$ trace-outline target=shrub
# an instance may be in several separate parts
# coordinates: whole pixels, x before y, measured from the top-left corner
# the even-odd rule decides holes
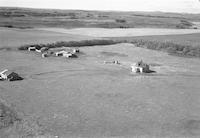
[[[10,28],[14,28],[14,26],[12,25],[4,25],[4,27]]]
[[[118,23],[126,23],[126,20],[124,19],[116,19],[114,20]]]
[[[112,40],[108,40],[94,39],[96,40],[91,40],[75,41],[71,41],[65,42],[67,41],[61,41],[53,43],[43,44],[35,44],[25,45],[18,48],[20,50],[26,50],[29,48],[27,47],[33,46],[37,48],[38,49],[40,49],[42,47],[54,48],[61,47],[81,47],[88,46],[103,45],[110,45],[118,43],[118,42]]]
[[[164,42],[154,41],[139,39],[135,39],[131,40],[127,40],[127,42],[134,44],[136,47],[140,47],[154,50],[160,50],[165,51],[169,53],[174,55],[191,56],[196,57],[200,57],[200,47],[197,47],[185,45],[180,44],[168,41]]]

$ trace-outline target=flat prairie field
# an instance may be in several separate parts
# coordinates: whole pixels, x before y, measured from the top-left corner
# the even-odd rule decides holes
[[[69,34],[59,33],[48,31],[39,30],[35,29],[12,29],[0,27],[0,39],[1,45],[0,43],[0,48],[5,47],[18,47],[22,45],[29,44],[34,44],[47,43],[51,43],[57,41],[69,41],[76,40],[76,41],[80,40],[95,39],[92,37],[77,35]]]
[[[151,36],[170,35],[176,35],[191,34],[200,33],[200,29],[174,29],[156,28],[127,28],[123,29],[115,28],[111,29],[103,28],[77,28],[73,29],[55,28],[36,28],[39,30],[43,30],[55,32],[70,34],[79,35],[84,35],[92,37],[127,37],[146,36]]]
[[[56,57],[42,58],[40,54],[34,52],[0,49],[0,69],[8,69],[18,73],[25,78],[23,81],[10,82],[4,81],[0,81],[0,96],[8,101],[15,106],[18,111],[37,118],[37,120],[41,126],[45,126],[45,131],[61,138],[79,137],[102,138],[128,138],[132,137],[157,138],[164,138],[168,137],[179,138],[183,137],[196,138],[200,137],[200,84],[200,60],[196,58],[186,58],[171,56],[166,53],[136,47],[132,44],[123,43],[119,44],[106,46],[80,47],[82,53],[77,59],[68,59],[60,57]],[[15,46],[26,43],[35,43],[62,40],[69,40],[92,39],[92,38],[81,34],[77,36],[59,33],[49,32],[44,31],[45,35],[38,31],[36,36],[31,32],[20,30],[9,31],[4,34],[0,34],[1,36],[10,33],[7,39],[1,39],[0,47],[11,46]],[[131,73],[131,64],[142,59],[151,65],[151,69],[156,73],[148,74],[135,74]],[[120,63],[119,65],[111,64],[104,64],[104,61],[112,61],[117,59]],[[29,37],[31,41],[27,40]]]

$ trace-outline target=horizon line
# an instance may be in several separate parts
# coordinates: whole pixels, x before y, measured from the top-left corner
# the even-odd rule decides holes
[[[71,9],[55,8],[47,8],[43,7],[45,8],[33,7],[29,7],[13,6],[0,6],[0,8],[16,8],[31,9],[39,9],[43,10],[41,9],[46,10],[67,10],[82,11],[92,11],[107,12],[148,12],[146,13],[151,12],[151,13],[156,12],[167,13],[176,14],[188,14],[199,15],[200,13],[184,12],[178,12],[162,11],[151,10],[149,11],[136,11],[132,10],[134,11],[126,10],[128,11],[124,10],[103,10],[87,9],[77,9],[73,8],[75,9]]]

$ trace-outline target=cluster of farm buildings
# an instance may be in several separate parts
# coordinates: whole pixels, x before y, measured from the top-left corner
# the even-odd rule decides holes
[[[40,47],[38,48],[34,46],[30,46],[29,48],[28,46],[28,51],[35,51],[39,53],[43,53],[42,54],[43,59],[45,57],[54,56],[58,57],[60,56],[68,58],[75,58],[77,57],[77,53],[81,52],[78,50],[80,49],[66,49],[65,47],[57,48]]]
[[[42,47],[38,48],[33,46],[31,46],[26,50],[31,51],[35,51],[39,53],[41,53],[43,58],[46,57],[52,56],[59,57],[74,58],[78,57],[77,54],[78,53],[80,52],[79,49],[66,49],[65,47],[57,48],[51,48],[53,49],[46,47]],[[136,73],[149,73],[151,72],[150,67],[149,65],[145,63],[142,60],[138,62],[131,65],[131,72]],[[19,80],[23,80],[23,78],[18,75],[18,74],[14,72],[9,72],[6,68],[4,71],[0,72],[0,80],[7,80],[12,81]],[[121,63],[119,61],[115,60],[113,61],[104,61],[104,64],[112,64],[121,65]]]
[[[42,57],[54,56],[58,57],[60,56],[68,58],[74,58],[78,56],[75,54],[80,52],[79,49],[67,49],[63,47],[64,48],[54,48],[50,49],[46,47],[36,48],[38,47],[30,46],[28,49],[28,51],[35,51],[41,53],[42,53]],[[142,60],[138,62],[131,65],[131,71],[134,73],[149,73],[150,71],[150,67],[149,65],[145,63]],[[105,64],[118,64],[118,65],[120,64],[119,61],[104,61]]]

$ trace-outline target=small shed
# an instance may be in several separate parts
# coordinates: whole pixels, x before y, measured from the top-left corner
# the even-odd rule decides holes
[[[28,51],[36,51],[36,47],[32,46],[30,47],[28,47]]]
[[[34,50],[39,53],[43,52],[39,49]]]
[[[63,57],[72,58],[76,58],[78,56],[72,53],[65,53],[64,52]]]
[[[78,49],[73,49],[73,53],[79,53],[81,51]]]

